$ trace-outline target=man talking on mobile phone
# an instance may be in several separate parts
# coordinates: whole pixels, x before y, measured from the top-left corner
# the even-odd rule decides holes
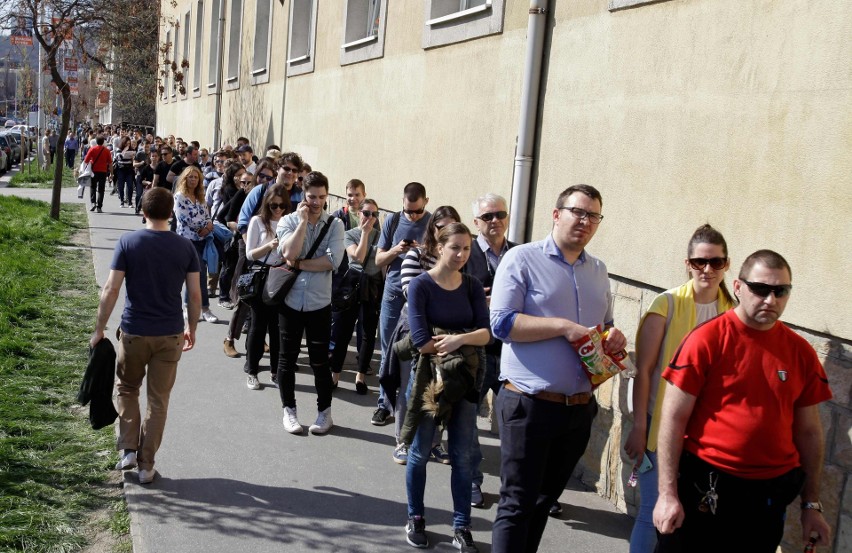
[[[667,382],[658,440],[659,494],[653,517],[659,535],[657,553],[697,553],[729,550],[733,538],[739,551],[774,553],[782,538],[787,505],[800,495],[803,540],[812,545],[830,545],[830,529],[823,516],[819,493],[825,441],[817,405],[832,396],[824,370],[811,344],[779,321],[792,291],[792,272],[785,258],[771,250],[758,250],[746,259],[732,288],[740,303],[733,309],[695,328],[684,340],[661,377]]]

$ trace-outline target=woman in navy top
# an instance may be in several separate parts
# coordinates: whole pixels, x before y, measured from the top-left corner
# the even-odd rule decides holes
[[[484,289],[479,281],[462,275],[461,270],[469,258],[472,239],[469,229],[463,223],[451,223],[441,230],[438,236],[437,259],[435,267],[411,280],[408,292],[408,315],[412,342],[422,355],[446,356],[464,346],[484,346],[490,341],[489,318]],[[470,532],[471,465],[470,452],[475,430],[478,393],[474,388],[462,399],[453,404],[451,413],[447,421],[449,453],[452,467],[451,484],[453,512],[454,544],[464,551],[476,551]],[[406,469],[406,482],[408,502],[407,542],[416,547],[425,547],[429,544],[425,533],[424,496],[426,481],[426,468],[435,427],[435,419],[427,415],[420,422],[410,449]],[[451,333],[438,336],[433,335],[434,326]]]

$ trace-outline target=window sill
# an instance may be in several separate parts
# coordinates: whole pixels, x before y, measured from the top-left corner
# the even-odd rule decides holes
[[[310,54],[306,54],[306,55],[290,59],[287,60],[287,63],[291,65],[297,63],[298,63],[309,60],[310,58]]]
[[[492,9],[492,1],[488,0],[485,4],[436,18],[426,21],[426,25],[432,26],[460,19],[479,13]]]
[[[347,49],[378,41],[378,35],[372,35],[367,37],[346,43],[341,45],[341,49]]]

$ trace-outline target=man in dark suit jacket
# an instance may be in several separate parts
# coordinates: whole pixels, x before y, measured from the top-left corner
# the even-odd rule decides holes
[[[516,245],[505,238],[509,223],[508,208],[505,198],[493,193],[488,193],[476,199],[472,204],[473,223],[478,230],[478,236],[472,241],[470,257],[463,271],[479,279],[485,288],[486,298],[490,303],[491,288],[496,271],[506,251]],[[486,369],[480,395],[480,406],[485,398],[489,389],[493,391],[494,396],[498,394],[501,384],[498,379],[502,344],[500,340],[494,339],[493,343],[486,346]],[[471,505],[475,507],[484,507],[484,500],[481,490],[483,476],[480,466],[482,455],[477,435],[471,452],[473,475]]]

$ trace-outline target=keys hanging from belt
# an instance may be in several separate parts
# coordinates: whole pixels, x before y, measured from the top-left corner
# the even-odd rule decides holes
[[[714,472],[709,472],[709,489],[703,496],[699,502],[698,506],[698,510],[703,513],[709,512],[715,515],[718,499],[718,495],[715,489],[718,479],[718,475]],[[695,486],[698,491],[703,492],[696,482]]]

